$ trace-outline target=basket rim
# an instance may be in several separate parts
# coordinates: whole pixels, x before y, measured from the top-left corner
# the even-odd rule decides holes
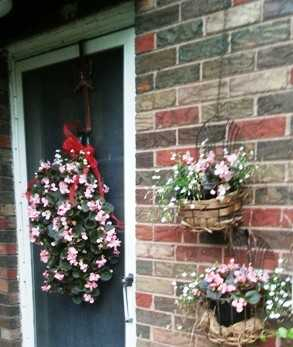
[[[192,209],[197,207],[201,207],[202,208],[207,207],[212,205],[216,206],[214,208],[220,207],[222,208],[226,206],[228,206],[232,203],[244,197],[245,193],[243,190],[238,190],[230,193],[224,196],[224,199],[222,200],[215,198],[204,200],[187,200],[183,199],[179,201],[179,208],[185,208]]]

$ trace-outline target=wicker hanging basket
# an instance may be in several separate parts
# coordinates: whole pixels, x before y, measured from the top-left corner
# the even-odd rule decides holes
[[[243,192],[235,191],[225,196],[223,200],[215,199],[217,198],[206,200],[200,200],[181,202],[179,209],[179,216],[181,219],[181,224],[196,232],[207,231],[211,233],[215,231],[221,231],[229,229],[239,224],[242,218],[241,213],[241,209],[243,204],[244,194]]]
[[[229,346],[241,347],[245,345],[249,345],[255,343],[265,331],[264,322],[262,319],[255,317],[236,323],[229,327],[222,326],[218,323],[214,312],[210,310],[206,310],[201,317],[201,318],[195,325],[195,329],[202,332],[206,334],[208,340],[216,344],[222,345]]]

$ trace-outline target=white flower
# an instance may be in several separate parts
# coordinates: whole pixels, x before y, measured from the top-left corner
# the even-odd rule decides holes
[[[287,300],[289,301],[285,301],[283,304],[283,306],[287,308],[291,306],[292,306],[293,303],[292,300]]]

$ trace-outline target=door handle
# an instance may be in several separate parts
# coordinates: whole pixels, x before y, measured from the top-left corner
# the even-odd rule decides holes
[[[125,322],[127,323],[131,323],[133,322],[133,318],[130,317],[129,301],[129,297],[128,294],[129,294],[129,290],[132,286],[134,281],[134,275],[132,274],[128,274],[127,276],[122,279],[123,291],[124,312],[125,316]]]

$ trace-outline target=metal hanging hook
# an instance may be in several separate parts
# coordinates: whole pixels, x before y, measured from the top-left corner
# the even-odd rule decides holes
[[[75,92],[81,92],[83,96],[84,102],[84,127],[82,130],[83,136],[86,138],[84,139],[88,144],[89,142],[89,137],[92,131],[92,115],[90,101],[90,93],[93,89],[92,85],[91,84],[87,78],[87,64],[84,52],[83,42],[81,40],[79,43],[80,72],[80,80],[78,84],[75,89]]]

